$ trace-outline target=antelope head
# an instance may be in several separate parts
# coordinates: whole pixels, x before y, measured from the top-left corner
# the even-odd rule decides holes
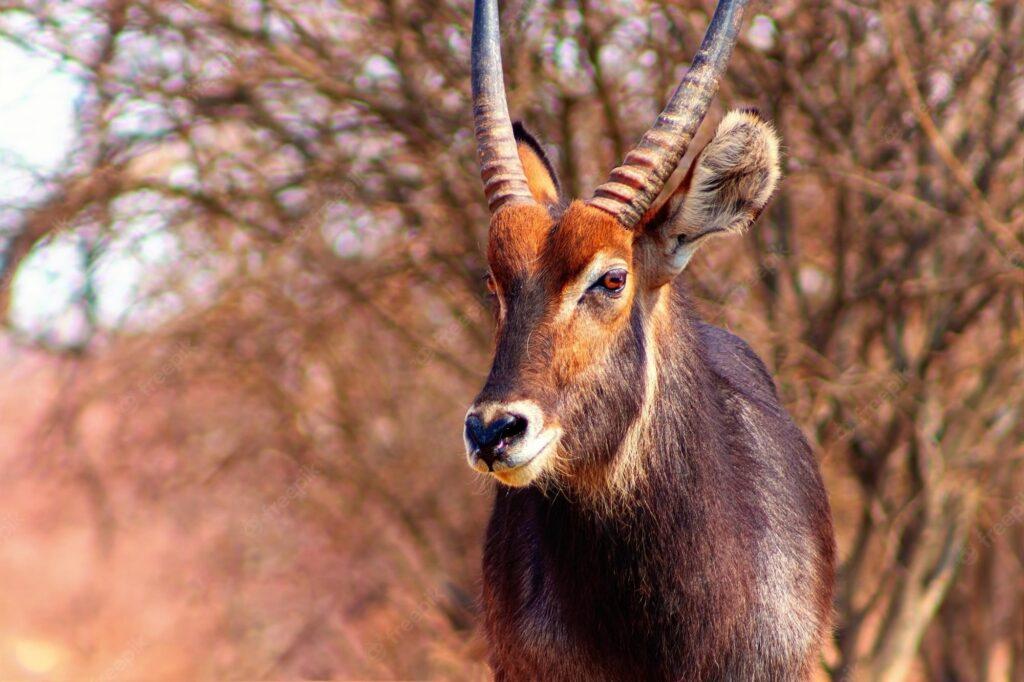
[[[475,0],[472,43],[472,81],[476,139],[482,179],[491,214],[488,243],[488,286],[495,300],[496,346],[490,375],[466,416],[464,435],[470,466],[510,486],[523,486],[542,478],[563,482],[604,480],[603,474],[620,468],[629,436],[643,420],[657,386],[660,345],[681,341],[659,333],[659,320],[670,306],[672,279],[684,269],[697,249],[713,237],[743,232],[761,212],[778,183],[778,140],[771,126],[751,110],[726,114],[711,142],[699,154],[677,190],[655,203],[688,147],[715,94],[739,30],[745,0],[719,2],[703,42],[688,71],[658,119],[589,200],[563,203],[556,177],[541,145],[509,117],[503,85],[496,0]]]

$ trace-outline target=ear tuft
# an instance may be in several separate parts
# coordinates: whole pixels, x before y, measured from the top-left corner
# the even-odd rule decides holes
[[[701,154],[689,191],[685,196],[677,228],[680,238],[687,239],[718,233],[742,233],[758,217],[777,187],[781,175],[780,164],[779,139],[773,127],[757,110],[732,110],[721,121],[714,137]]]
[[[764,115],[757,107],[744,107],[729,113],[748,115],[768,124],[768,119]]]
[[[697,156],[679,188],[642,224],[647,252],[651,254],[646,275],[649,286],[660,286],[668,282],[686,267],[697,250],[711,237],[742,233],[756,220],[776,189],[780,178],[780,143],[774,128],[758,111],[749,109],[730,111],[720,123],[713,139]]]
[[[539,141],[530,133],[526,129],[521,121],[515,121],[512,126],[517,145],[518,152],[531,193],[539,203],[547,205],[559,203],[560,189],[558,180],[552,165]]]

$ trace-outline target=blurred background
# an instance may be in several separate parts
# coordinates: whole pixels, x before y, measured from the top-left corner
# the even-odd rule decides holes
[[[482,279],[487,214],[475,163],[468,84],[470,1],[170,0],[0,0],[0,679],[487,679],[477,603],[481,542],[492,490],[464,464],[460,422],[488,367],[491,328]],[[836,518],[841,560],[834,636],[822,655],[821,680],[1024,680],[1024,6],[1017,0],[780,2],[753,4],[704,137],[728,107],[757,106],[777,125],[787,150],[783,188],[751,234],[704,251],[685,274],[704,317],[746,338],[772,369],[783,399],[820,457]],[[509,0],[502,9],[509,108],[546,142],[568,193],[586,197],[654,119],[700,41],[713,3]]]

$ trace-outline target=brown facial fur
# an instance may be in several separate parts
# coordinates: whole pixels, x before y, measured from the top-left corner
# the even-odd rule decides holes
[[[559,423],[586,398],[583,378],[599,375],[610,354],[621,346],[629,332],[638,284],[632,265],[632,233],[626,231],[608,214],[580,202],[573,202],[556,221],[537,206],[510,206],[498,212],[493,218],[487,252],[498,300],[497,344],[493,369],[476,403],[529,399],[541,405],[551,423]],[[603,274],[604,263],[621,265],[629,271],[625,289],[616,297],[585,290],[593,276]]]

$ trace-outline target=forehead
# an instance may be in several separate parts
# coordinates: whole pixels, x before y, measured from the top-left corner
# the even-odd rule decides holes
[[[536,205],[513,205],[507,207],[494,216],[490,230],[488,248],[488,260],[495,277],[500,281],[509,282],[526,279],[542,273],[558,282],[563,282],[577,276],[600,252],[609,257],[620,257],[629,263],[632,249],[632,234],[605,212],[577,201],[570,205],[559,220],[553,220],[544,208]]]

